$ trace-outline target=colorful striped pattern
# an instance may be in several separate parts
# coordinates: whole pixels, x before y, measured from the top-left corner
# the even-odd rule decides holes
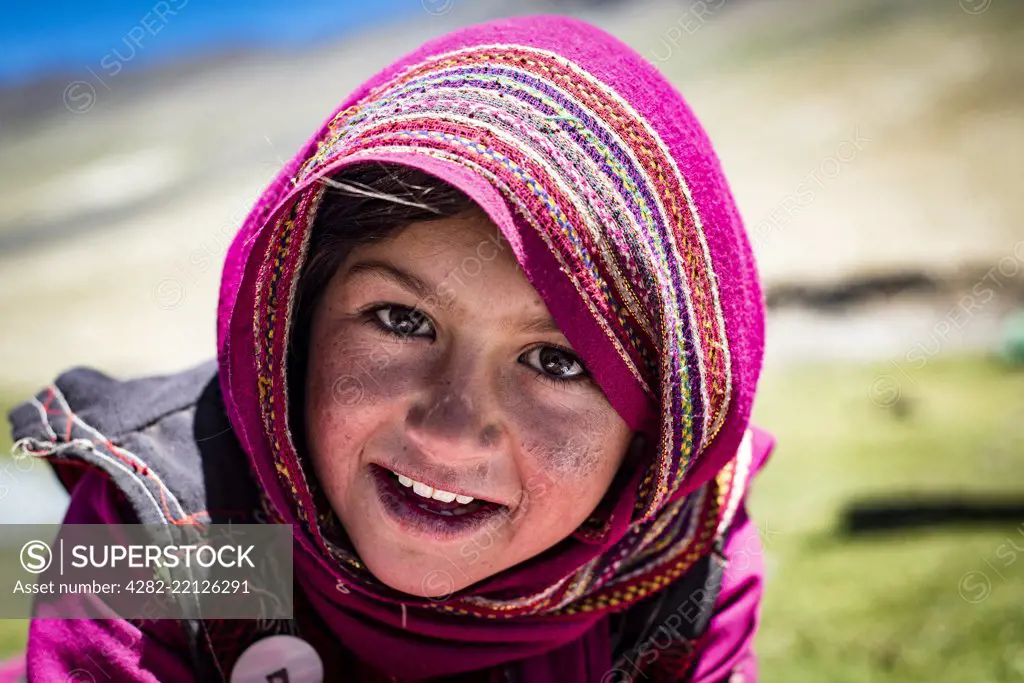
[[[642,116],[600,81],[567,59],[542,50],[511,45],[483,45],[442,54],[407,69],[335,117],[315,153],[300,169],[295,180],[299,183],[337,160],[385,150],[430,155],[457,162],[491,180],[547,243],[634,377],[663,408],[661,451],[638,501],[639,517],[650,517],[678,487],[693,455],[721,429],[730,399],[730,357],[716,279],[700,219],[685,181],[661,139]]]
[[[624,608],[678,577],[709,548],[733,483],[731,466],[693,496],[673,500],[691,462],[722,428],[731,397],[730,355],[717,282],[702,224],[687,184],[667,148],[648,122],[608,86],[573,62],[544,50],[514,45],[490,44],[450,51],[404,69],[334,117],[309,158],[295,172],[292,182],[299,186],[340,162],[388,152],[423,155],[454,162],[487,179],[544,241],[631,374],[661,411],[659,445],[639,488],[632,530],[612,549],[545,591],[506,602],[471,597],[436,607],[444,611],[493,617]],[[272,228],[259,277],[254,325],[260,404],[278,471],[317,544],[349,572],[361,565],[322,538],[311,493],[287,430],[287,389],[283,368],[293,294],[323,186],[315,183],[300,194]],[[361,570],[356,580],[374,582]]]

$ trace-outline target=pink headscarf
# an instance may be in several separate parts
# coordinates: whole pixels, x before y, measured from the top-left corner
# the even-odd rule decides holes
[[[266,190],[230,247],[221,285],[218,326],[220,380],[231,423],[245,449],[274,518],[295,525],[296,580],[321,621],[344,647],[390,676],[424,678],[484,669],[515,660],[561,659],[559,666],[536,664],[534,681],[608,664],[609,645],[597,622],[667,586],[709,550],[715,534],[727,525],[745,475],[735,458],[747,428],[763,352],[763,302],[751,250],[730,191],[706,135],[683,99],[655,68],[615,38],[578,20],[535,16],[469,27],[428,43],[367,81],[345,100]],[[551,551],[438,602],[391,591],[370,575],[351,551],[328,543],[319,524],[308,471],[289,434],[286,357],[295,288],[326,177],[352,163],[391,162],[419,168],[455,186],[476,201],[502,231],[524,272],[618,413],[632,429],[648,436],[648,452],[622,495]]]

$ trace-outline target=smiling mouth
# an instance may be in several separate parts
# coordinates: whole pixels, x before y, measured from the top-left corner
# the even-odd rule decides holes
[[[411,490],[414,495],[424,500],[416,501],[424,506],[424,509],[436,511],[440,514],[462,514],[466,511],[472,509],[472,503],[476,500],[474,497],[438,489],[395,472],[391,472],[397,479],[400,485]]]
[[[390,517],[397,522],[402,530],[445,540],[471,533],[508,510],[507,506],[466,495],[434,488],[373,463],[370,467],[380,502]]]

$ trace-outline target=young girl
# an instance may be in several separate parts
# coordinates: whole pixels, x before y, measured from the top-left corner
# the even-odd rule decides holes
[[[344,101],[263,194],[233,241],[224,266],[218,315],[217,361],[174,376],[120,382],[86,369],[67,373],[11,415],[19,452],[50,460],[72,496],[66,523],[217,521],[222,510],[247,509],[252,519],[294,525],[295,618],[291,621],[32,621],[26,657],[29,681],[519,681],[524,682],[755,681],[753,646],[762,588],[761,545],[745,509],[745,491],[772,448],[771,437],[748,424],[763,352],[763,303],[751,249],[716,156],[687,104],[657,70],[618,40],[576,19],[537,17],[487,23],[434,40],[373,77]],[[172,494],[177,507],[153,504],[153,492]]]

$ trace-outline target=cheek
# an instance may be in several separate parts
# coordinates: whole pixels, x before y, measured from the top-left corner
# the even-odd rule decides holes
[[[514,412],[521,443],[520,471],[524,481],[523,512],[530,521],[528,528],[535,537],[530,545],[537,553],[571,534],[591,513],[605,495],[622,462],[630,434],[629,429],[614,410],[604,402],[603,397],[589,397],[573,406],[550,400],[545,402],[522,400]]]
[[[391,343],[355,329],[356,323],[348,323],[338,327],[331,338],[315,337],[311,346],[307,376],[306,409],[307,439],[314,457],[320,467],[337,467],[356,464],[348,462],[351,452],[362,447],[382,422],[397,409],[406,403],[405,399],[417,386],[416,367],[423,363],[415,363],[408,349],[402,349],[402,343]]]
[[[533,399],[527,394],[521,394],[513,400],[510,412],[518,423],[523,452],[531,470],[561,480],[573,480],[585,485],[592,481],[603,483],[611,478],[621,461],[625,447],[623,443],[628,434],[628,429],[614,410],[601,397],[591,396],[577,397],[561,402]]]
[[[527,433],[531,435],[528,441],[524,439],[524,453],[540,469],[560,478],[588,478],[599,470],[607,448],[607,436],[593,431],[583,429],[577,424],[568,423],[551,416],[535,415],[528,420]]]
[[[391,402],[408,393],[415,385],[415,364],[401,347],[403,342],[391,343],[346,330],[327,340],[315,341],[311,350],[308,379],[310,404],[319,412],[337,413],[340,419],[350,420],[357,417],[359,412],[372,409]]]

